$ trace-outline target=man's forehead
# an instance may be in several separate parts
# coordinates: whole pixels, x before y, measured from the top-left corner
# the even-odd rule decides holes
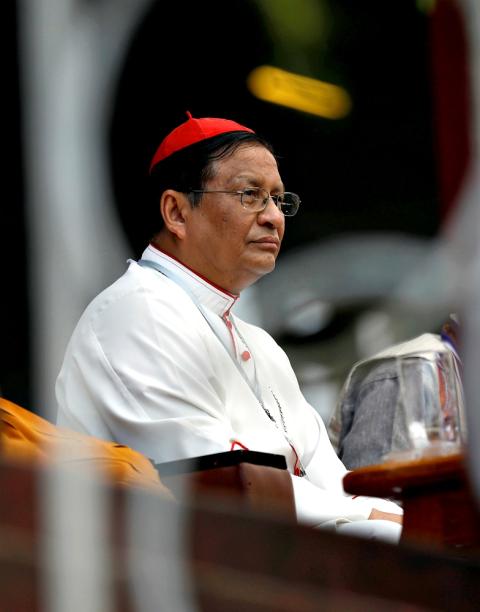
[[[248,152],[245,147],[243,151],[236,150],[233,155],[223,159],[217,160],[214,165],[215,169],[215,178],[221,178],[226,181],[237,183],[261,184],[266,181],[274,181],[278,182],[280,186],[283,185],[275,158],[266,148],[260,147],[250,147]]]

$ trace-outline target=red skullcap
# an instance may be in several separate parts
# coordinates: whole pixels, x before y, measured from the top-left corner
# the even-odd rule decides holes
[[[191,113],[187,111],[188,120],[176,128],[166,136],[159,146],[150,164],[150,173],[156,164],[178,151],[191,145],[201,141],[224,133],[241,131],[244,132],[254,133],[254,131],[234,121],[220,118],[201,118],[197,119],[192,117]]]

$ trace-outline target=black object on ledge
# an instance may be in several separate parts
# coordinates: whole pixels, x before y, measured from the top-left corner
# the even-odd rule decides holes
[[[229,467],[244,463],[273,467],[284,470],[288,469],[287,468],[285,457],[281,455],[263,452],[246,450],[233,450],[191,458],[161,463],[152,462],[161,477],[173,476],[188,473],[223,467]]]

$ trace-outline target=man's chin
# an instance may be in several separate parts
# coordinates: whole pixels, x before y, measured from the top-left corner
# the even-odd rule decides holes
[[[254,269],[257,273],[259,277],[263,276],[273,271],[275,267],[276,263],[276,257],[272,256],[271,258],[262,258],[262,261],[257,262],[257,264]]]

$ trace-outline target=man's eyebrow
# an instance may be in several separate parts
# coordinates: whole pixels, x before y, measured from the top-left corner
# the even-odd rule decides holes
[[[263,183],[261,179],[252,175],[243,175],[242,174],[232,177],[232,182],[248,181],[249,186],[258,187],[263,187]],[[283,182],[281,182],[271,191],[273,192],[277,191],[278,192],[284,192],[284,187]]]

